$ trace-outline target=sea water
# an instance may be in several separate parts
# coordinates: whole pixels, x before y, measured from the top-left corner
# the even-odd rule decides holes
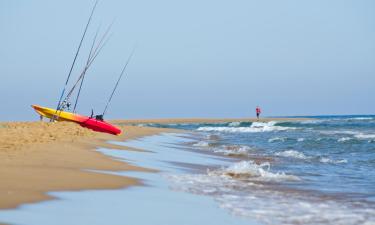
[[[215,199],[219,206],[235,215],[242,217],[254,218],[258,221],[265,224],[375,224],[375,116],[324,116],[322,117],[313,117],[309,120],[283,122],[279,121],[261,122],[243,122],[204,124],[144,124],[149,126],[177,128],[192,131],[192,140],[184,143],[185,147],[191,150],[224,157],[233,160],[232,164],[214,168],[207,166],[208,170],[197,173],[170,175],[171,188],[178,191],[210,196]]]

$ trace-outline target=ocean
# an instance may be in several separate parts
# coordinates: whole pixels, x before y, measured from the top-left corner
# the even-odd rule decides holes
[[[178,146],[187,150],[206,154],[210,157],[220,156],[225,158],[231,163],[225,165],[207,166],[201,163],[192,166],[200,169],[190,173],[168,176],[173,190],[214,197],[220,207],[237,216],[253,218],[265,224],[375,224],[375,116],[317,116],[307,120],[284,122],[279,121],[261,122],[204,123],[180,124],[144,124],[140,126],[149,126],[182,129],[190,132],[188,136],[184,136],[189,139]]]

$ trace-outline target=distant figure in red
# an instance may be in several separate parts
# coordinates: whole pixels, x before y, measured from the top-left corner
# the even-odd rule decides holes
[[[257,119],[259,122],[259,118],[261,111],[261,109],[258,105],[256,108],[256,113]]]

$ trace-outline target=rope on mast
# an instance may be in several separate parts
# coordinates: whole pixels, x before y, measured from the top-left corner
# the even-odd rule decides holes
[[[89,64],[87,64],[79,77],[76,82],[71,89],[65,98],[64,101],[69,99],[73,92],[77,86],[78,84],[84,76],[88,69],[91,65],[95,59],[109,40],[111,36],[109,36],[102,44],[100,47],[100,41],[94,52],[90,60]],[[107,35],[107,31],[105,35],[104,33],[102,40]]]
[[[91,12],[91,13],[85,28],[77,50],[73,61],[69,71],[69,73],[66,81],[62,92],[56,109],[56,114],[58,110],[59,110],[61,106],[61,102],[63,97],[65,93],[66,88],[73,70],[75,63],[79,53],[81,47],[85,36],[90,23],[96,7],[98,2],[98,0],[96,0]],[[54,118],[50,120],[53,121],[54,119]]]
[[[91,46],[88,58],[86,62],[86,66],[85,67],[88,65],[90,60],[92,56],[92,52],[96,42],[96,39],[100,29],[100,26],[97,30],[93,40],[93,42]],[[73,113],[75,113],[81,91],[84,80],[84,77],[86,76],[83,76],[76,99],[75,104],[73,109]]]
[[[102,116],[103,118],[107,110],[109,104],[112,99],[113,96],[123,75],[125,70],[126,70],[127,66],[131,59],[135,51],[135,47],[134,47],[126,62],[126,63],[123,68],[119,77],[113,90],[107,103],[103,112]]]

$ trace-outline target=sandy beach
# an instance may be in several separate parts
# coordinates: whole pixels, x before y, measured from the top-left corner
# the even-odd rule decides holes
[[[169,129],[134,126],[128,126],[132,124],[157,123],[185,123],[243,121],[256,121],[256,119],[150,119],[144,120],[139,119],[135,120],[118,120],[112,121],[125,131],[119,136],[94,132],[73,123],[63,122],[54,123],[40,122],[0,122],[0,177],[1,181],[0,186],[0,199],[1,197],[0,208],[14,208],[24,203],[31,203],[52,198],[46,193],[52,191],[99,189],[111,189],[122,188],[133,185],[141,184],[135,179],[93,172],[88,170],[122,171],[127,170],[144,171],[149,169],[134,166],[112,159],[94,150],[99,147],[105,147],[113,149],[131,149],[107,143],[111,140],[123,141],[164,132],[172,131]],[[274,119],[268,118],[261,121],[280,120],[294,120],[279,118]]]
[[[0,208],[14,208],[22,204],[46,200],[52,198],[45,193],[50,191],[95,189],[108,189],[121,188],[139,184],[135,179],[92,172],[87,170],[121,171],[126,170],[143,170],[147,169],[132,166],[105,156],[93,150],[98,147],[110,147],[114,149],[125,149],[120,146],[113,146],[105,142],[109,140],[125,140],[167,131],[165,129],[134,127],[122,127],[125,131],[120,137],[91,131],[73,123],[61,122],[57,123],[35,122],[8,122],[0,124],[0,178],[2,182],[0,182]]]

